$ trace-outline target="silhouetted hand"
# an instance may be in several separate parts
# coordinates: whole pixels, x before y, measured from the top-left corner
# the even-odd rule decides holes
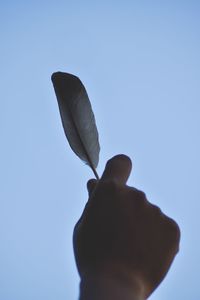
[[[131,170],[131,161],[126,155],[118,155],[108,161],[104,172],[99,182],[92,180],[88,181],[89,199],[83,213],[74,230],[74,248],[76,261],[81,280],[80,300],[114,300],[145,299],[152,293],[162,280],[166,274],[178,250],[179,246],[180,233],[178,225],[171,219],[164,215],[158,207],[148,202],[144,193],[136,189],[125,185]]]

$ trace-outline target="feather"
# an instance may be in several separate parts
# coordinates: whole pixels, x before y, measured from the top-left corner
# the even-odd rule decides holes
[[[66,73],[61,72],[57,72],[52,74],[52,80],[58,103],[60,113],[65,134],[72,149],[78,157],[91,167],[97,179],[99,179],[96,169],[98,164],[100,148],[97,128],[96,126],[95,119],[89,99],[85,88],[79,78],[73,75]]]

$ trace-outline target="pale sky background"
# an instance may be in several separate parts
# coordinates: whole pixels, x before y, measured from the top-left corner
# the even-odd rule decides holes
[[[200,242],[199,238],[200,218],[200,194],[199,190],[200,164],[199,156],[200,150],[199,132],[200,126],[200,1],[168,0],[160,1],[0,1],[0,127],[1,145],[0,168],[0,233],[1,237],[0,256],[0,300],[77,300],[79,279],[74,260],[72,246],[72,236],[73,228],[81,213],[87,200],[86,182],[94,175],[74,154],[69,147],[64,135],[53,88],[50,79],[51,73],[59,70],[77,75],[83,82],[88,92],[96,118],[100,136],[101,150],[98,171],[101,175],[106,161],[115,154],[122,153],[129,155],[133,161],[133,172],[128,183],[144,190],[150,200],[178,222],[182,230],[181,250],[166,278],[150,299],[155,300],[177,300],[200,299],[199,271],[200,267]]]

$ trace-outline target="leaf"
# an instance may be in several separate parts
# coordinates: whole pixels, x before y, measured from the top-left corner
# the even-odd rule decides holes
[[[97,128],[96,126],[95,119],[89,99],[85,88],[79,78],[73,75],[66,73],[61,72],[57,72],[52,74],[52,80],[58,103],[60,113],[65,134],[72,149],[80,159],[90,166],[94,173],[97,179],[99,179],[96,169],[97,165],[98,165],[100,148]]]

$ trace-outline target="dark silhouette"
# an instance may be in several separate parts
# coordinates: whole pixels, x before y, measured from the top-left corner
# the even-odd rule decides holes
[[[126,182],[131,171],[131,161],[126,155],[118,155],[108,161],[104,173],[99,181],[93,179],[88,182],[89,199],[82,215],[75,227],[74,234],[74,249],[77,266],[81,278],[80,289],[80,300],[140,300],[147,299],[160,283],[166,274],[179,248],[180,232],[178,225],[171,219],[162,213],[160,209],[148,201],[144,193],[134,188],[127,186]]]

